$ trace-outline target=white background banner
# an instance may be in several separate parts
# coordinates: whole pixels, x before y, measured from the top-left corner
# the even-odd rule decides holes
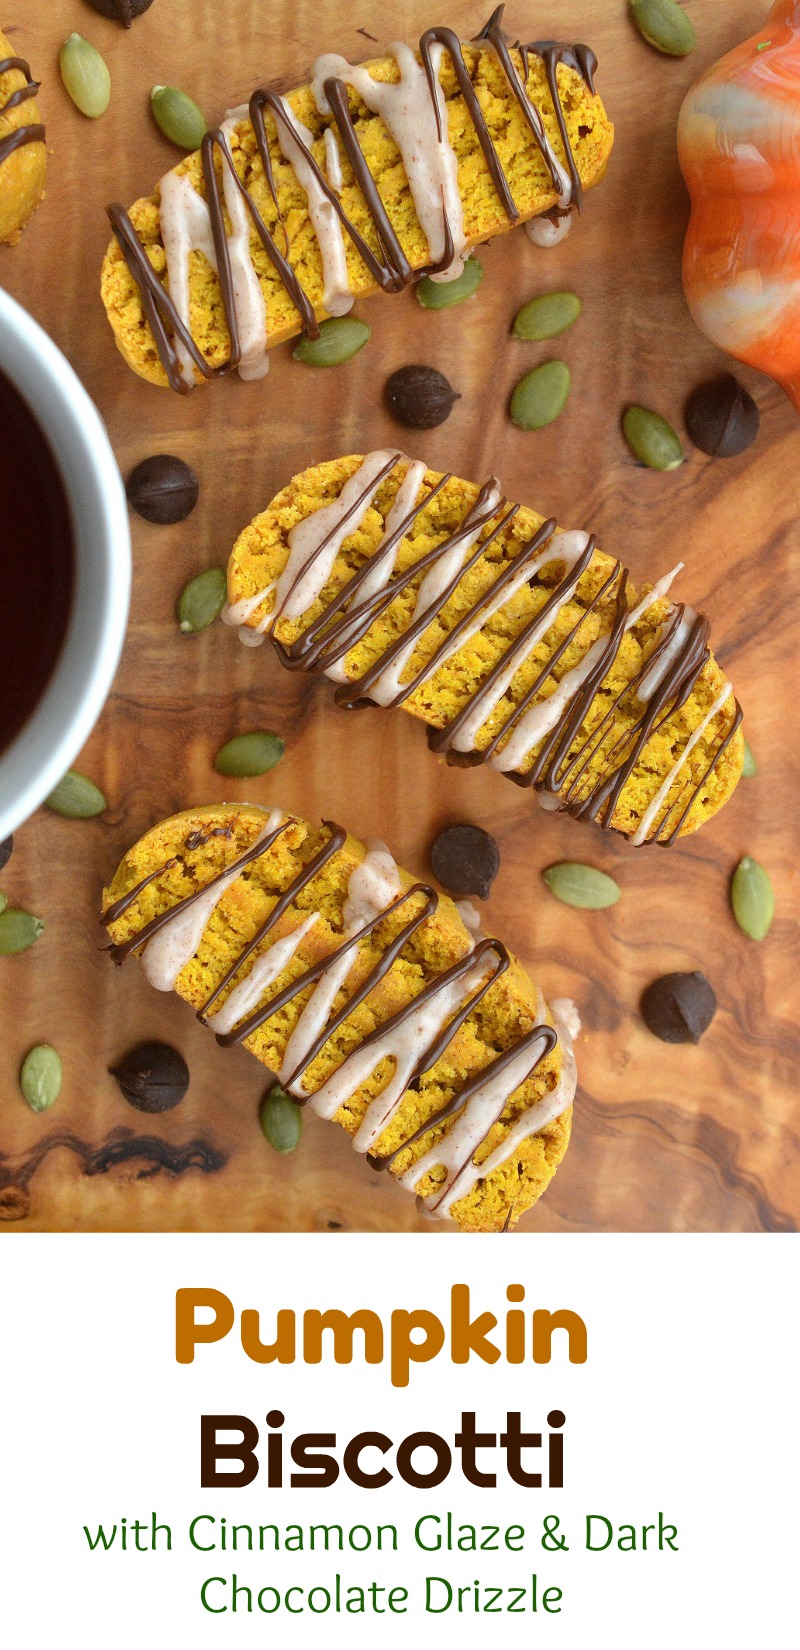
[[[203,1236],[10,1237],[3,1247],[2,1556],[5,1642],[85,1646],[283,1645],[407,1643],[409,1631],[477,1644],[499,1630],[510,1644],[571,1646],[750,1646],[796,1620],[797,1250],[794,1241],[742,1236],[546,1236],[433,1242],[423,1237]],[[246,1488],[201,1488],[201,1415],[246,1416],[259,1429],[258,1474]],[[366,1364],[359,1332],[352,1363],[336,1365],[327,1331],[321,1364],[302,1361],[302,1313],[312,1308],[379,1313],[388,1345],[384,1363]],[[515,1484],[500,1443],[478,1447],[478,1471],[497,1474],[495,1488],[468,1483],[456,1439],[464,1412],[475,1414],[477,1431],[500,1437],[513,1413],[545,1442],[520,1453],[526,1472],[543,1468],[543,1488]],[[175,1359],[175,1294],[178,1288],[221,1290],[235,1307],[235,1325],[219,1343],[200,1345],[190,1366]],[[388,1351],[393,1310],[435,1312],[447,1333],[441,1353],[411,1368],[408,1387],[392,1385]],[[452,1363],[449,1334],[452,1284],[469,1284],[471,1315],[494,1314],[488,1338],[502,1350],[497,1362]],[[453,1453],[450,1471],[438,1487],[417,1489],[398,1476],[397,1445],[419,1431],[437,1433]],[[278,1310],[294,1311],[299,1332],[296,1362],[256,1364],[241,1350],[240,1319],[245,1309],[259,1311],[261,1341],[274,1341]],[[556,1329],[549,1365],[531,1361],[531,1313],[569,1309],[583,1317],[589,1341],[586,1363],[569,1363],[567,1333]],[[307,1432],[337,1437],[316,1452],[334,1457],[340,1475],[329,1488],[290,1486],[292,1440]],[[361,1431],[385,1435],[359,1457],[364,1471],[392,1473],[384,1488],[361,1489],[344,1472],[344,1447]],[[524,1363],[510,1365],[504,1353],[508,1289],[521,1284],[527,1325]],[[547,1486],[549,1416],[563,1413],[564,1488]],[[283,1486],[268,1485],[267,1437],[283,1438]],[[413,1468],[429,1473],[435,1454],[420,1447]]]

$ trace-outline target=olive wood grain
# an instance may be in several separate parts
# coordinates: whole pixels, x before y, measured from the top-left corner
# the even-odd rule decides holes
[[[151,451],[175,451],[198,469],[201,502],[185,525],[162,529],[134,519],[134,594],[127,648],[109,705],[78,765],[106,790],[110,809],[97,822],[70,822],[42,810],[23,830],[0,883],[10,899],[46,918],[46,935],[28,954],[0,962],[0,1205],[9,1229],[421,1229],[412,1199],[356,1159],[344,1134],[307,1115],[301,1147],[289,1158],[273,1155],[257,1128],[261,1070],[244,1051],[223,1052],[176,998],[154,993],[133,963],[116,972],[100,953],[99,890],[129,844],[157,819],[195,802],[244,796],[385,838],[406,868],[427,874],[430,841],[442,823],[470,819],[496,834],[503,858],[484,921],[515,948],[548,994],[574,996],[584,1019],[572,1146],[547,1195],[522,1224],[526,1230],[789,1230],[800,1214],[796,1022],[798,490],[800,423],[779,390],[752,372],[740,373],[762,409],[762,436],[741,458],[712,462],[687,445],[688,463],[667,476],[637,468],[619,435],[618,415],[632,399],[656,406],[678,427],[687,391],[725,364],[689,321],[678,274],[688,204],[675,157],[675,120],[683,94],[699,71],[759,24],[766,0],[690,0],[699,48],[682,62],[657,55],[631,29],[624,0],[538,0],[508,7],[508,26],[531,36],[588,40],[599,56],[598,84],[618,133],[608,175],[559,249],[539,252],[521,230],[482,251],[486,279],[474,301],[445,313],[422,312],[411,292],[360,306],[373,329],[370,345],[344,369],[316,374],[277,349],[266,382],[227,380],[182,399],[137,380],[116,354],[96,285],[108,233],[105,202],[137,198],[177,159],[148,116],[149,87],[165,80],[188,88],[214,120],[261,82],[296,85],[321,46],[358,58],[440,20],[474,33],[490,4],[284,4],[274,0],[158,0],[128,33],[74,0],[30,0],[2,21],[38,76],[51,153],[46,200],[15,249],[0,248],[0,279],[64,348],[104,415],[124,473]],[[508,492],[572,527],[588,526],[630,566],[637,584],[686,560],[678,591],[710,613],[716,650],[737,684],[759,770],[710,827],[671,850],[641,849],[538,809],[534,798],[490,773],[449,769],[426,752],[423,731],[404,717],[339,712],[324,683],[285,673],[268,648],[253,654],[219,624],[198,638],[179,634],[174,601],[188,576],[225,558],[238,532],[295,470],[333,455],[405,439],[381,404],[385,376],[410,361],[437,365],[462,394],[446,424],[404,443],[434,466],[479,479],[496,470]],[[699,1047],[664,1046],[647,1032],[636,1010],[641,990],[660,972],[701,967],[717,990],[720,1012]],[[106,1069],[135,1041],[159,1036],[183,1050],[193,1074],[188,1097],[173,1113],[151,1120],[129,1108]],[[523,371],[554,354],[570,363],[574,383],[568,408],[549,430],[523,434],[507,418],[508,395]],[[109,113],[89,123],[69,103],[58,80],[57,48],[76,27],[105,52],[114,85]],[[744,851],[767,865],[778,893],[775,928],[760,947],[739,934],[728,911],[727,879]],[[584,914],[556,905],[539,873],[560,858],[589,860],[617,877],[624,894],[613,910]],[[258,781],[226,781],[213,774],[213,754],[232,734],[272,726],[288,740],[280,768]],[[574,289],[585,305],[578,325],[548,346],[511,340],[509,326],[520,303],[547,289]],[[64,1061],[63,1094],[49,1115],[32,1116],[16,1088],[21,1056],[38,1041],[53,1042]],[[147,1155],[125,1159],[126,1131],[195,1150],[158,1174]]]

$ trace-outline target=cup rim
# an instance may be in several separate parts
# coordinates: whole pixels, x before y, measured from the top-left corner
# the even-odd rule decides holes
[[[132,570],[128,510],[120,471],[101,415],[61,350],[23,307],[0,288],[0,366],[29,405],[52,447],[72,510],[76,560],[76,583],[69,623],[55,668],[36,708],[0,758],[0,842],[22,824],[52,791],[89,737],[106,700],[119,662],[127,624]],[[90,625],[85,600],[91,591],[94,617]],[[80,513],[75,508],[78,485],[82,495]]]

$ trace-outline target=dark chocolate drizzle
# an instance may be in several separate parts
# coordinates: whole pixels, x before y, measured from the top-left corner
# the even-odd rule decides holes
[[[367,499],[392,472],[400,455],[395,451],[374,479],[356,498],[347,512],[324,537],[289,588],[284,598],[284,605],[288,602],[304,575],[326,550],[335,534],[351,519],[358,513]],[[382,553],[381,560],[386,552],[398,542],[399,534],[393,534]]]
[[[558,64],[564,64],[580,74],[591,93],[595,94],[594,75],[597,65],[596,56],[588,47],[580,44],[571,46],[553,41],[538,42],[527,46],[517,42],[514,49],[520,52],[525,80],[520,80],[501,26],[504,5],[500,5],[494,12],[476,39],[493,45],[516,99],[550,172],[554,188],[561,189],[548,145],[542,142],[541,123],[526,93],[530,52],[543,59],[551,102],[558,125],[571,182],[574,207],[579,211],[582,203],[582,185],[569,138],[557,80]],[[515,222],[519,215],[515,210],[509,214]],[[556,211],[569,211],[555,207]]]
[[[217,1042],[224,1047],[240,1045],[279,1011],[318,982],[322,975],[349,951],[356,954],[360,944],[404,906],[414,904],[394,938],[387,943],[371,970],[324,1026],[286,1082],[291,1085],[299,1081],[335,1032],[387,975],[415,932],[435,914],[440,898],[432,887],[417,881],[353,934],[344,936],[338,946],[236,1024],[230,1032],[217,1034]],[[468,996],[442,1030],[422,1050],[409,1080],[408,1089],[417,1087],[422,1076],[432,1069],[473,1010],[510,965],[510,955],[499,941],[484,938],[452,966],[427,984],[417,996],[363,1039],[359,1048],[368,1047],[384,1038],[450,984],[466,974],[485,956],[493,966],[487,980]],[[290,906],[345,844],[347,832],[332,821],[323,821],[330,837],[278,897],[268,916],[225,973],[197,1015],[205,1024],[214,1005]],[[386,1160],[370,1156],[372,1167],[388,1167],[398,1154],[464,1108],[476,1090],[504,1069],[523,1048],[539,1040],[541,1045],[519,1088],[555,1046],[558,1036],[551,1026],[539,1023],[491,1061]],[[121,963],[202,893],[236,869],[242,870],[267,851],[281,833],[296,821],[290,817],[260,842],[255,843],[199,891],[180,900],[128,940],[110,947],[114,960]],[[183,860],[189,839],[180,851],[106,910],[103,920],[107,925],[128,909],[144,886]],[[299,1105],[306,1104],[312,1095],[293,1095]]]
[[[173,908],[156,916],[136,935],[127,941],[114,944],[108,949],[114,963],[120,964],[140,945],[144,944],[164,927],[177,911],[189,908],[211,888],[229,875],[234,865],[225,868],[207,883],[184,898]],[[286,827],[285,823],[279,826],[262,840],[258,840],[233,863],[238,871],[242,871],[269,848]],[[166,869],[166,864],[144,879],[120,901],[105,914],[104,921],[107,926],[118,916],[131,905],[143,887]],[[176,863],[174,859],[166,863],[172,866]]]
[[[351,685],[344,685],[336,690],[336,702],[344,708],[351,708],[369,697],[369,689],[380,674],[393,663],[397,655],[412,639],[416,640],[430,625],[432,614],[426,610],[413,620],[410,626],[364,676]],[[463,579],[482,557],[485,549],[498,535],[517,511],[513,507],[501,519],[498,525],[472,553],[461,569],[456,573],[442,592],[440,601],[443,606]],[[457,544],[459,536],[475,529],[478,524],[487,525],[496,514],[497,506],[486,509],[486,501],[494,489],[493,477],[481,490],[459,533],[452,536],[449,545]],[[418,562],[417,567],[404,578],[399,578],[392,594],[412,581],[414,572],[423,572],[439,559],[442,547],[437,547]],[[413,677],[410,682],[400,686],[391,703],[397,707],[414,691],[418,679]],[[379,604],[379,613],[390,604],[390,597]],[[438,652],[448,646],[449,637]]]
[[[613,715],[658,665],[683,618],[685,607],[678,605],[640,672],[613,697],[601,721],[582,737],[583,724],[620,651],[628,617],[627,572],[618,562],[486,747],[465,753],[452,747],[477,698],[491,690],[516,654],[523,663],[526,643],[545,615],[573,595],[594,554],[596,540],[591,535],[585,550],[548,596],[544,606],[513,640],[452,721],[440,729],[428,728],[428,745],[453,765],[476,766],[488,762],[536,698],[587,620],[606,596],[614,596],[615,611],[604,649],[525,772],[505,773],[515,783],[559,796],[563,810],[611,830],[618,801],[649,741],[685,704],[710,657],[708,619],[696,615],[682,645],[637,718],[603,754],[603,768],[597,778],[588,780],[587,769],[614,731]],[[376,557],[367,559],[298,638],[287,644],[271,637],[272,644],[286,668],[325,671],[357,644],[402,591],[444,556],[479,519],[484,527],[499,518],[443,592],[437,609],[423,611],[362,676],[337,687],[335,701],[347,710],[371,703],[368,690],[410,642],[421,636],[493,542],[512,521],[519,508],[502,503],[484,508],[496,481],[488,480],[458,530],[363,602],[358,601],[359,587],[377,562],[405,536],[420,513],[451,478],[446,474],[403,518]],[[555,533],[556,523],[551,518],[511,556],[494,581],[460,619],[427,662],[401,686],[391,705],[401,705],[435,670],[456,639],[529,559],[533,560]],[[734,717],[705,773],[687,797],[681,790],[648,840],[670,846],[741,723],[742,711],[736,700]],[[373,491],[372,485],[359,495],[353,510]]]
[[[234,965],[228,970],[207,1000],[199,1017],[205,1019],[210,1009],[244,963],[269,933],[297,896],[314,878],[344,845],[348,833],[333,822],[324,821],[331,834],[328,841],[298,874],[289,887],[278,899],[265,921],[245,947]],[[257,857],[281,835],[286,826],[282,825],[267,838]],[[242,1041],[238,1033],[230,1035],[232,1041]],[[247,864],[246,857],[239,863]]]
[[[35,97],[41,84],[32,80],[30,66],[23,58],[13,56],[0,59],[0,77],[11,70],[17,70],[25,76],[27,82],[10,94],[0,106],[0,117],[5,116],[10,110]],[[45,142],[45,126],[38,122],[18,127],[0,139],[0,165],[14,152],[25,145],[36,142]]]
[[[524,1081],[530,1077],[541,1059],[555,1047],[558,1039],[554,1028],[549,1026],[537,1026],[525,1035],[518,1044],[500,1054],[468,1082],[466,1086],[390,1153],[382,1157],[375,1154],[368,1154],[368,1161],[371,1167],[378,1171],[386,1170],[408,1148],[424,1137],[457,1112],[461,1111],[476,1090],[502,1072],[524,1047],[543,1041],[546,1045],[539,1053]]]
[[[557,70],[560,63],[576,70],[581,76],[591,92],[595,94],[594,75],[597,65],[597,59],[592,49],[583,44],[568,46],[552,41],[538,42],[529,48],[543,59],[551,100],[561,136],[573,190],[573,198],[578,212],[582,204],[582,184],[568,136],[563,107],[558,91],[557,80]],[[555,208],[557,216],[560,209]]]
[[[219,128],[206,134],[201,147],[204,182],[216,253],[222,301],[230,342],[229,358],[215,367],[209,365],[178,313],[166,287],[153,268],[125,207],[115,202],[107,213],[127,268],[139,288],[142,305],[171,389],[186,394],[191,387],[182,373],[175,340],[184,346],[199,374],[208,380],[229,372],[239,364],[240,352],[222,195],[221,168],[227,166],[266,253],[310,338],[319,335],[316,313],[288,259],[288,238],[280,210],[265,120],[265,110],[290,133],[374,281],[383,291],[398,292],[423,276],[445,271],[453,262],[454,242],[443,201],[443,257],[416,270],[412,267],[395,232],[359,142],[345,82],[334,78],[324,82],[324,92],[340,139],[369,213],[378,244],[377,254],[349,218],[337,194],[289,120],[278,93],[261,87],[249,99],[249,113],[262,166],[283,236],[283,251],[263,218],[250,191],[239,177],[226,138]],[[521,80],[501,28],[502,4],[493,14],[475,41],[493,47],[556,188],[560,184],[541,116],[526,91],[530,51],[542,57],[572,185],[573,203],[580,210],[581,182],[569,138],[557,80],[559,63],[577,71],[593,94],[596,58],[587,46],[550,43],[512,48],[520,53],[525,80]],[[440,26],[425,31],[418,44],[441,137],[441,119],[430,47],[439,43],[448,55],[496,191],[509,221],[516,224],[520,215],[470,77],[459,38],[452,29]],[[557,214],[571,209],[555,207]]]

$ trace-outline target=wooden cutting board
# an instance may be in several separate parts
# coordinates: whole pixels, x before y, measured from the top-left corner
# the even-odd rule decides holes
[[[345,368],[316,374],[277,349],[267,381],[249,385],[232,378],[182,399],[137,380],[117,356],[97,292],[109,200],[133,201],[176,161],[147,112],[152,83],[179,83],[216,119],[264,80],[286,89],[302,81],[316,51],[336,48],[356,60],[375,51],[370,38],[416,40],[424,26],[447,20],[467,38],[484,22],[484,4],[344,4],[339,0],[159,0],[127,33],[79,0],[8,0],[2,24],[40,78],[51,153],[46,200],[15,249],[0,248],[0,281],[32,311],[68,356],[104,415],[124,474],[151,451],[175,451],[197,468],[202,497],[188,523],[168,529],[133,520],[134,591],[127,645],[109,704],[77,766],[101,784],[110,806],[99,822],[69,822],[43,810],[22,830],[1,883],[10,900],[46,918],[46,935],[27,954],[0,963],[0,1204],[10,1229],[429,1230],[410,1198],[356,1159],[344,1134],[308,1114],[299,1150],[279,1159],[258,1132],[261,1070],[245,1051],[223,1052],[177,999],[152,992],[134,964],[118,973],[99,953],[99,891],[128,845],[156,820],[192,803],[245,796],[386,838],[404,866],[425,875],[431,838],[446,821],[475,820],[497,835],[503,860],[484,920],[518,952],[549,996],[573,995],[583,1018],[572,1147],[548,1194],[523,1223],[528,1230],[792,1230],[800,1212],[796,1024],[798,507],[800,503],[800,423],[778,389],[743,370],[763,414],[759,442],[739,459],[712,462],[687,446],[688,463],[665,476],[635,466],[619,433],[619,414],[632,399],[656,406],[679,427],[686,392],[724,363],[688,319],[678,273],[688,206],[675,155],[675,116],[693,77],[760,23],[766,0],[688,0],[700,41],[692,58],[675,62],[648,49],[629,25],[625,0],[511,0],[507,27],[525,38],[587,39],[599,56],[598,84],[618,132],[608,175],[561,248],[539,252],[520,231],[484,249],[485,279],[477,300],[446,313],[423,312],[411,293],[361,306],[373,329],[369,346]],[[381,407],[385,376],[406,362],[436,364],[462,393],[447,424],[407,443],[433,466],[479,479],[496,470],[508,493],[571,526],[588,526],[645,581],[686,560],[679,593],[710,613],[717,652],[736,683],[759,768],[715,823],[673,850],[642,849],[539,809],[530,795],[489,772],[452,770],[428,754],[422,729],[398,713],[348,715],[335,708],[328,684],[285,673],[267,648],[253,654],[221,626],[185,639],[174,624],[174,599],[190,574],[225,559],[237,532],[296,470],[327,457],[404,439]],[[720,1011],[700,1046],[666,1046],[649,1035],[636,1011],[642,989],[661,972],[701,968],[715,985]],[[183,1105],[153,1121],[128,1107],[106,1069],[136,1041],[159,1036],[184,1050],[193,1078]],[[574,385],[567,410],[547,431],[523,434],[507,420],[508,395],[523,371],[554,352],[570,363]],[[83,120],[58,80],[57,49],[74,28],[103,50],[113,77],[112,105],[99,123]],[[770,869],[779,911],[769,940],[758,946],[739,933],[728,910],[727,882],[744,851]],[[562,858],[589,860],[617,877],[624,894],[612,911],[582,914],[558,905],[541,882],[541,869]],[[553,346],[525,345],[508,337],[515,309],[539,290],[574,289],[585,304],[580,323]],[[288,742],[280,767],[260,780],[226,782],[213,773],[213,754],[232,734],[271,726]],[[65,1064],[62,1096],[50,1114],[32,1116],[16,1087],[22,1055],[41,1040],[56,1045]],[[147,1144],[115,1168],[120,1143],[152,1135],[169,1145],[173,1172],[159,1171]]]

